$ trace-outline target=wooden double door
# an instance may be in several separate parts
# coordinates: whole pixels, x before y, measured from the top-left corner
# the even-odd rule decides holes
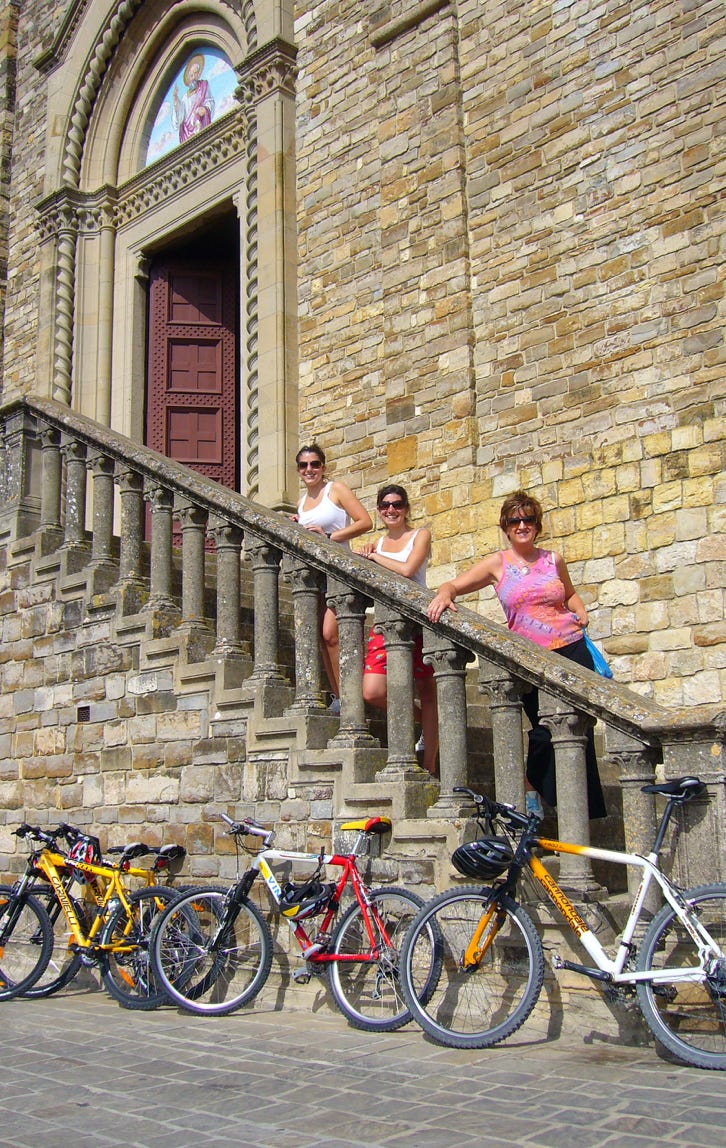
[[[146,443],[152,448],[233,489],[238,488],[239,452],[237,365],[237,318],[236,261],[197,255],[193,258],[158,261],[151,268],[149,288],[149,335],[146,424]]]

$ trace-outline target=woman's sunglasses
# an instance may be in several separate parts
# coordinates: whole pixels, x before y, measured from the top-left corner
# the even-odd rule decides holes
[[[318,460],[312,461],[306,461],[298,462],[297,465],[298,470],[302,471],[306,469],[318,470],[322,468],[322,462]]]
[[[405,503],[401,500],[393,500],[389,501],[384,501],[378,504],[378,510],[390,509],[401,510],[405,508]]]
[[[508,518],[507,525],[511,527],[521,525],[519,524],[532,525],[536,524],[536,517],[532,515],[527,515],[525,516],[515,516]]]

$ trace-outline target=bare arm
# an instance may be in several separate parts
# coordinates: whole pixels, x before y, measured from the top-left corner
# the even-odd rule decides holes
[[[575,590],[570,577],[568,569],[564,560],[558,553],[554,555],[556,568],[565,590],[565,604],[568,610],[575,615],[579,623],[584,629],[588,624],[588,612],[580,596]]]
[[[346,527],[332,532],[330,536],[332,541],[341,542],[349,540],[367,532],[372,529],[372,521],[370,515],[355,495],[344,483],[334,482],[329,495],[335,503],[343,508],[351,521]]]
[[[453,580],[443,583],[428,608],[428,616],[431,621],[437,621],[448,608],[457,613],[453,600],[461,594],[471,593],[485,586],[497,585],[502,575],[502,555],[498,552],[480,561]]]

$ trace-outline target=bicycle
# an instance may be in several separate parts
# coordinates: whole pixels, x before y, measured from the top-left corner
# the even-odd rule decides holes
[[[75,947],[74,938],[53,887],[48,884],[43,873],[39,875],[41,879],[32,890],[48,913],[54,932],[51,956],[45,971],[32,986],[20,995],[29,999],[46,998],[65,988],[75,980],[84,964],[83,954]],[[125,884],[131,879],[138,879],[145,887],[157,884],[162,874],[166,876],[172,864],[186,857],[185,847],[175,844],[153,846],[140,842],[133,842],[127,845],[113,846],[106,850],[107,863],[118,869]],[[71,865],[61,879],[73,901],[76,913],[88,928],[98,905],[103,901],[103,880],[99,877],[87,879]],[[97,840],[76,827],[64,824],[55,831],[70,844],[69,861],[89,859],[98,855],[100,848]],[[131,863],[145,856],[154,856],[154,862],[149,868],[136,866]],[[0,885],[0,897],[11,894],[11,888]],[[80,887],[73,897],[72,892],[74,884],[81,882]],[[174,892],[181,892],[187,887],[174,885]],[[111,858],[116,855],[119,859],[112,862]]]
[[[419,896],[397,887],[368,889],[355,864],[373,838],[391,830],[390,818],[376,817],[344,823],[340,829],[358,834],[350,853],[308,853],[270,848],[275,832],[250,818],[237,822],[220,813],[236,843],[248,836],[261,840],[261,847],[244,873],[232,887],[214,886],[188,892],[163,911],[153,926],[151,956],[155,976],[171,1000],[193,1013],[212,1015],[228,1014],[253,1000],[263,988],[272,967],[273,941],[269,924],[249,895],[259,874],[264,879],[273,905],[287,920],[305,963],[291,974],[295,983],[308,983],[313,973],[327,973],[334,1001],[353,1026],[369,1031],[392,1031],[408,1023],[412,1017],[402,998],[398,981],[398,946],[409,923],[424,903]],[[314,865],[313,875],[301,885],[279,883],[270,866],[276,863]],[[331,929],[344,891],[350,882],[354,899]],[[336,881],[322,882],[323,866],[336,866],[342,871]]]
[[[494,883],[450,889],[432,898],[413,920],[402,947],[400,972],[403,995],[417,1023],[437,1042],[454,1048],[486,1048],[501,1042],[519,1029],[534,1009],[545,977],[542,942],[530,916],[515,899],[521,873],[528,868],[582,944],[595,968],[554,957],[552,966],[588,976],[613,998],[634,996],[645,1021],[658,1041],[683,1062],[701,1068],[726,1070],[726,884],[704,885],[685,892],[674,886],[658,867],[659,854],[673,810],[706,789],[696,776],[676,780],[642,787],[644,792],[661,795],[667,799],[650,854],[644,856],[541,838],[537,815],[526,815],[465,788],[456,790],[473,798],[483,838],[458,847],[451,858],[456,869],[466,876]],[[556,854],[573,854],[641,868],[643,875],[614,956],[610,956],[533,850]],[[638,945],[634,939],[648,891],[655,880],[666,903],[648,924]],[[429,963],[438,971],[439,982],[422,997],[418,969]]]
[[[27,993],[41,979],[52,957],[54,926],[36,891],[47,881],[66,921],[72,939],[68,948],[81,964],[98,967],[105,988],[124,1008],[152,1009],[165,1001],[165,994],[156,988],[149,965],[148,942],[151,923],[160,910],[177,896],[177,891],[162,885],[151,885],[128,893],[120,866],[102,862],[98,839],[81,833],[67,854],[59,852],[58,839],[73,840],[78,831],[64,824],[49,832],[23,823],[15,832],[16,836],[37,841],[41,846],[31,851],[24,875],[12,886],[0,893],[0,1001]],[[84,876],[92,887],[94,902],[87,908],[69,892],[75,874]],[[124,872],[134,875],[131,866]]]

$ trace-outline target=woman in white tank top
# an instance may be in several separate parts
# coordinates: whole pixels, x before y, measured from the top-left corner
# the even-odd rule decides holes
[[[386,569],[403,575],[425,586],[431,543],[430,531],[424,527],[416,529],[411,527],[407,519],[410,509],[407,493],[404,488],[395,484],[389,484],[378,491],[377,508],[386,528],[386,533],[377,542],[364,545],[359,552]],[[422,661],[422,639],[420,633],[416,639],[413,654],[413,669],[415,684],[420,702],[420,717],[423,735],[423,766],[435,777],[438,740],[437,698],[432,668]],[[371,632],[364,665],[363,692],[366,703],[386,709],[387,697],[386,654],[383,636]]]
[[[324,452],[316,443],[300,449],[296,457],[297,470],[306,490],[292,519],[308,530],[347,546],[351,540],[373,528],[370,516],[355,495],[342,481],[327,481],[325,471],[326,461]],[[321,652],[335,702],[339,695],[339,672],[338,625],[334,611],[321,598]]]

